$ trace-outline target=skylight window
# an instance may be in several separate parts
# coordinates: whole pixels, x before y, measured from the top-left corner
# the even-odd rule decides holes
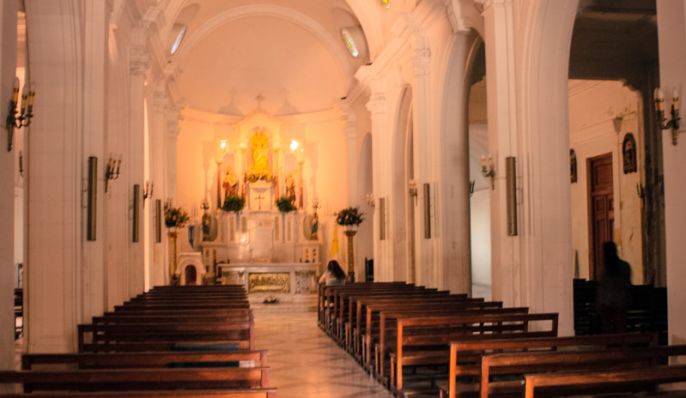
[[[359,57],[360,53],[353,37],[351,33],[344,27],[341,31],[341,36],[344,43],[350,54],[355,58]]]
[[[186,25],[176,24],[174,28],[176,29],[174,29],[177,33],[175,38],[170,49],[170,52],[172,55],[176,53],[180,47],[181,44],[185,36],[187,30],[187,26]]]

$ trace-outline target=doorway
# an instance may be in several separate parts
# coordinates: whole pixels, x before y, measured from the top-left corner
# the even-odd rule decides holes
[[[603,243],[607,241],[613,240],[614,214],[613,187],[613,176],[612,153],[609,153],[588,159],[588,172],[589,212],[590,220],[589,224],[590,250],[589,249],[591,270],[589,274],[596,280],[601,280],[603,273]]]

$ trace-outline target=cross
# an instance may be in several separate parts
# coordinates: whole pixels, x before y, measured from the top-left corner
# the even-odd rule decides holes
[[[258,210],[261,210],[261,204],[263,199],[265,199],[262,194],[259,194],[256,198],[258,201]]]

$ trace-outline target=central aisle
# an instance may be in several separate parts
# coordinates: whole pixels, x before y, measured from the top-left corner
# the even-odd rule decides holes
[[[269,385],[278,388],[278,398],[349,398],[358,397],[389,398],[393,397],[383,387],[367,374],[362,369],[344,350],[339,347],[324,333],[317,326],[316,313],[314,309],[291,307],[281,307],[277,305],[273,307],[267,306],[258,306],[254,308],[256,331],[256,348],[268,350],[268,363],[270,367]]]

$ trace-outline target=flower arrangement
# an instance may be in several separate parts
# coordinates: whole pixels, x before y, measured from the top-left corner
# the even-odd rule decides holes
[[[248,182],[253,183],[260,181],[271,182],[273,177],[272,176],[268,171],[251,171],[246,174],[246,178]]]
[[[357,226],[364,221],[364,213],[360,211],[358,207],[349,207],[339,211],[336,215],[336,221],[338,225],[345,226]]]
[[[280,212],[285,213],[287,213],[296,210],[296,207],[294,203],[295,201],[295,197],[291,196],[283,195],[278,198],[275,202],[276,205]]]
[[[228,195],[225,199],[222,207],[224,211],[229,211],[238,213],[244,208],[245,204],[245,197],[241,195],[242,196],[236,195]]]
[[[173,207],[171,200],[170,200],[165,203],[164,209],[165,225],[168,228],[183,228],[190,219],[189,214],[181,207]]]

